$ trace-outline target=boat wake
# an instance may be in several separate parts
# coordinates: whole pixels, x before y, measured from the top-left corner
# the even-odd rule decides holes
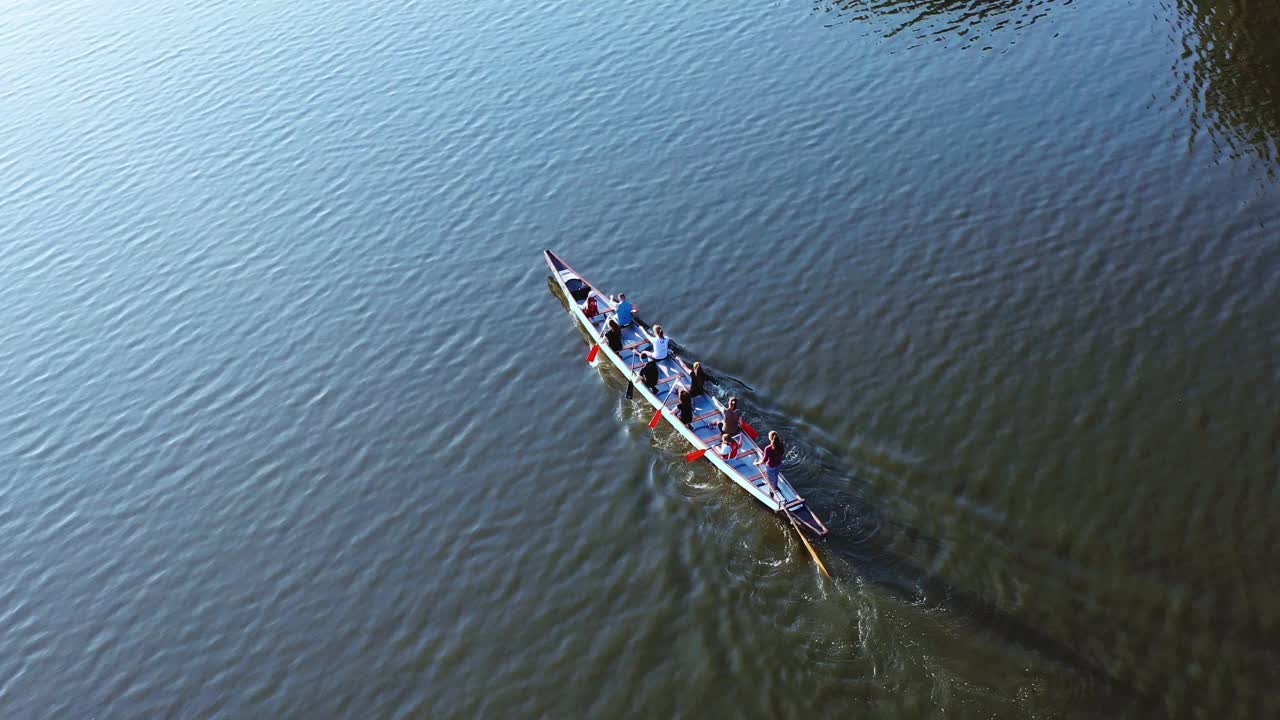
[[[907,607],[953,617],[951,624],[975,630],[998,643],[1033,653],[1082,679],[1089,697],[1112,711],[1118,707],[1158,707],[1158,703],[1109,673],[1101,663],[1075,650],[1068,641],[1043,630],[1002,607],[989,588],[968,589],[947,577],[949,559],[957,552],[950,542],[922,531],[911,522],[910,498],[885,494],[869,477],[910,474],[913,462],[890,454],[881,458],[884,466],[857,467],[846,459],[859,449],[839,449],[821,428],[788,415],[748,385],[696,355],[696,349],[681,347],[679,353],[684,361],[701,360],[710,377],[709,392],[723,403],[732,395],[738,398],[749,424],[780,431],[789,445],[783,471],[828,525],[831,534],[819,544],[821,554],[829,563],[835,585],[818,581],[802,592],[808,601],[838,599],[839,603],[865,609],[869,593],[895,597]],[[725,570],[732,576],[746,574],[742,579],[749,586],[767,578],[810,571],[813,565],[800,562],[805,553],[782,519],[776,516],[763,522],[717,523],[738,542],[746,543],[746,551]],[[720,476],[683,462],[686,443],[666,425],[649,436],[662,457],[681,468],[681,487],[710,513],[750,502],[740,494],[726,494]],[[628,381],[606,362],[598,366],[610,389],[620,395],[618,416],[626,427],[647,421],[653,412],[645,403],[622,399]],[[861,647],[867,630],[860,620],[847,640],[850,646]],[[951,498],[949,514],[980,515],[974,508]],[[911,485],[904,476],[884,484],[902,488]],[[554,281],[548,277],[548,291],[565,302]],[[761,547],[785,545],[785,551],[761,552]],[[874,460],[884,453],[861,452]],[[653,478],[655,490],[661,493],[659,478]]]
[[[931,535],[896,517],[897,507],[911,504],[908,499],[882,495],[866,477],[887,471],[882,467],[854,468],[832,445],[823,442],[825,434],[821,429],[789,417],[757,393],[737,394],[746,407],[747,420],[781,431],[789,441],[785,470],[816,508],[820,508],[832,533],[820,543],[836,583],[857,606],[867,604],[857,596],[869,591],[888,593],[911,607],[931,613],[943,613],[968,628],[979,631],[997,642],[1035,654],[1082,679],[1089,697],[1080,700],[1082,706],[1094,702],[1112,712],[1118,708],[1159,708],[1162,703],[1109,671],[1102,661],[1078,652],[1069,641],[1037,627],[992,599],[990,588],[968,588],[946,575],[949,557],[958,550],[951,542]],[[982,516],[984,511],[962,498],[954,498],[950,512]],[[903,463],[899,457],[886,463],[887,467]],[[865,630],[859,622],[859,646]]]

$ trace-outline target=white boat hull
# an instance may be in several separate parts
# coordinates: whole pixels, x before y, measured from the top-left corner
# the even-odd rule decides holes
[[[704,458],[770,510],[778,512],[781,505],[767,484],[760,466],[755,465],[762,449],[745,433],[739,436],[740,446],[732,457],[726,457],[728,448],[722,446],[718,425],[722,420],[723,405],[709,393],[694,398],[694,422],[687,426],[679,421],[674,405],[676,386],[689,387],[689,368],[674,354],[659,362],[660,374],[656,393],[649,390],[640,380],[635,369],[640,361],[639,352],[647,348],[648,333],[636,322],[623,330],[623,350],[617,352],[609,348],[602,335],[603,324],[612,316],[613,302],[549,249],[545,259],[575,319],[599,347],[597,358],[604,358],[633,383],[636,392],[652,407],[660,410],[667,422],[697,450],[707,450]],[[820,537],[827,534],[828,530],[784,476],[779,474],[778,488],[785,511],[810,533]],[[585,313],[587,293],[597,294],[599,308],[604,312],[590,319]]]

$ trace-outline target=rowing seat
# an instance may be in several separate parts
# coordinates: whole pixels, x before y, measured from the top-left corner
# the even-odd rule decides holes
[[[664,395],[668,392],[665,390],[660,390],[661,386],[681,378],[681,376],[668,376],[668,377],[660,379],[655,387],[659,388],[658,392]],[[638,382],[637,380],[636,384],[643,386],[643,382]],[[674,393],[671,394],[674,398]]]
[[[699,434],[698,437],[705,443],[710,443],[714,440],[718,440],[721,434],[718,429],[710,425],[704,425],[696,430],[694,434],[698,434],[698,431],[705,429],[710,429],[714,431],[711,435],[704,437]]]
[[[647,361],[632,365],[630,364],[627,365],[633,370],[637,369],[647,364]],[[666,358],[664,358],[654,361],[660,363],[670,359],[670,355]],[[632,349],[635,347],[633,346],[624,346],[623,350]],[[683,376],[683,373],[680,375]]]

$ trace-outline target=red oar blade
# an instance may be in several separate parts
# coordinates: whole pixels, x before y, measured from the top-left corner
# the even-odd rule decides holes
[[[651,420],[649,424],[649,428],[655,428],[659,425],[661,418],[661,408],[655,414]]]
[[[750,425],[744,420],[740,420],[740,424],[742,428],[752,440],[758,439],[758,432]]]
[[[600,348],[599,344],[593,344],[586,359],[590,363],[594,363],[597,356]]]
[[[708,449],[701,449],[690,452],[686,454],[685,458],[687,462],[692,462],[696,461],[704,456],[708,451]]]

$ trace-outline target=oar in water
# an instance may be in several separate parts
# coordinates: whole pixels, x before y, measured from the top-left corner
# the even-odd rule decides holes
[[[677,383],[673,378],[671,386],[662,401],[661,405],[649,423],[649,428],[656,428],[660,422],[662,410],[666,407],[666,403],[670,396],[677,386]]]
[[[626,390],[625,397],[628,400],[633,399],[634,389],[634,382],[630,376],[628,376],[628,385]],[[633,349],[632,352],[632,360],[639,354]],[[626,361],[628,368],[630,365],[630,361]]]
[[[598,343],[594,343],[592,346],[586,359],[588,363],[594,364],[600,349],[600,345]]]
[[[792,513],[786,507],[780,488],[777,492],[776,502],[778,502],[779,510],[787,516],[794,530],[801,540],[813,560],[817,565],[822,575],[830,579],[830,575],[812,545],[809,541]],[[761,461],[756,463],[758,467],[763,460],[763,456]],[[762,471],[765,472],[767,478],[767,468]]]
[[[633,399],[634,391],[634,382],[629,378],[627,389],[624,397],[628,400]],[[632,349],[632,360],[639,354],[636,349]],[[638,318],[633,315],[633,322],[638,322]],[[630,361],[627,361],[629,366]]]
[[[823,576],[830,579],[830,575],[813,547],[798,524],[794,516],[790,511],[783,508],[783,509],[790,521],[793,528],[802,541],[814,561],[817,565]]]

